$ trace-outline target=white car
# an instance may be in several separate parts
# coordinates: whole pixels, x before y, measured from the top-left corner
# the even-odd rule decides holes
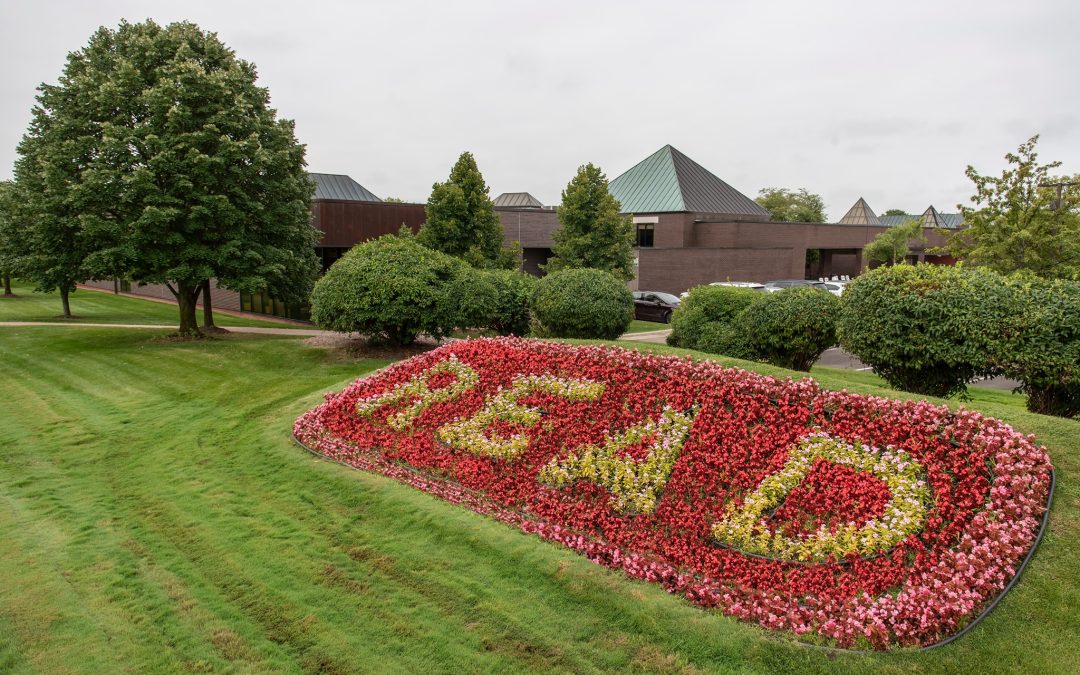
[[[758,291],[766,291],[764,284],[756,282],[732,281],[727,281],[725,282],[714,282],[707,285],[713,286],[722,286],[742,288],[746,288]],[[689,294],[689,290],[682,293],[680,297],[685,299]]]

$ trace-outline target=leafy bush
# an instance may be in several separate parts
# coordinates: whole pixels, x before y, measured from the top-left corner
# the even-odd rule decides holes
[[[1037,279],[1015,279],[1010,283],[1021,305],[1020,311],[1012,313],[1006,320],[1002,339],[996,343],[994,362],[1007,376],[1021,381],[1020,390],[1027,394],[1027,408],[1033,412],[1064,417],[1080,416],[1080,282]]]
[[[739,345],[753,358],[766,361],[774,365],[796,370],[807,371],[825,350],[836,344],[836,325],[840,312],[840,300],[830,293],[810,287],[788,289],[767,295],[759,302],[754,303],[741,312],[735,319],[736,332],[740,335]]]
[[[904,264],[872,270],[855,279],[845,290],[838,329],[841,346],[871,367],[893,387],[914,393],[944,397],[966,393],[966,383],[977,376],[996,374],[991,358],[1005,318],[1016,309],[1016,298],[1005,278],[990,271],[960,267]]]
[[[626,331],[634,315],[634,303],[632,294],[625,285],[611,274],[602,270],[583,268],[557,271],[539,280],[531,305],[537,324],[537,334],[550,337],[593,339],[614,339]]]
[[[487,270],[481,273],[493,287],[495,298],[494,303],[489,309],[486,327],[504,336],[512,335],[521,336],[528,335],[530,330],[530,316],[529,303],[536,290],[538,282],[537,278],[521,272],[510,270]]]
[[[397,345],[410,344],[421,333],[437,338],[445,337],[455,328],[477,327],[482,324],[495,299],[493,286],[465,263],[448,255],[423,247],[411,237],[388,235],[356,246],[332,266],[317,283],[311,297],[311,319],[322,328],[340,332],[359,332]]]
[[[672,315],[671,326],[672,330],[667,341],[669,345],[718,353],[741,358],[747,358],[743,353],[731,353],[738,350],[738,338],[722,326],[730,326],[737,315],[751,305],[764,299],[764,294],[750,289],[724,286],[700,286],[692,289]],[[709,326],[714,323],[720,326]]]

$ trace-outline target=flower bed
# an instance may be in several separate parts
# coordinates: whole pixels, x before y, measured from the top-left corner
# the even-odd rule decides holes
[[[928,645],[958,632],[1005,588],[1035,541],[1046,505],[1052,470],[1046,451],[998,420],[930,404],[823,391],[810,379],[784,381],[706,362],[649,355],[614,348],[580,347],[509,338],[456,342],[356,381],[298,420],[293,430],[300,442],[334,460],[387,475],[579,551],[592,560],[660,584],[694,602],[752,622],[844,646]]]

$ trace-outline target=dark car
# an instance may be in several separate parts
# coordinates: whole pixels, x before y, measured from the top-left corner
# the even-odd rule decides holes
[[[633,293],[635,305],[635,319],[639,320],[670,323],[672,312],[680,305],[680,299],[670,293],[646,291],[637,291]]]

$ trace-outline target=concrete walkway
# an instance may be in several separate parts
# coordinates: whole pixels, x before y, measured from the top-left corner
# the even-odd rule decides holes
[[[666,344],[666,337],[671,333],[671,329],[664,329],[654,331],[631,333],[627,333],[619,337],[619,340],[662,344]]]
[[[117,324],[69,322],[31,322],[9,321],[0,323],[0,327],[30,327],[45,326],[107,328],[146,329],[176,329],[177,325]],[[260,327],[224,326],[231,333],[242,333],[295,336],[305,337],[314,336],[337,335],[337,333],[315,329],[300,329]]]

